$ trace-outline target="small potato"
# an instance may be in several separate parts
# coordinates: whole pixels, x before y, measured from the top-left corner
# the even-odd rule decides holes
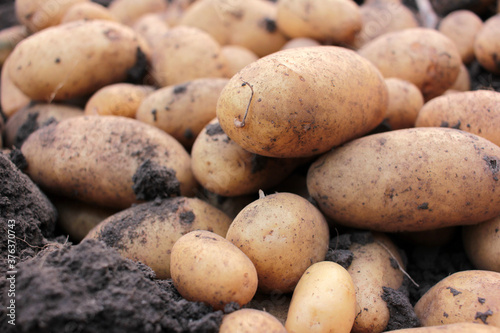
[[[7,58],[17,44],[21,41],[28,36],[28,32],[25,26],[21,25],[16,25],[11,27],[0,30],[0,69]]]
[[[133,29],[145,39],[152,48],[157,40],[161,39],[161,36],[165,34],[169,29],[169,27],[163,14],[153,13],[141,16],[133,25]]]
[[[440,95],[453,85],[460,71],[461,58],[456,46],[449,38],[436,30],[423,28],[412,28],[385,34],[369,42],[359,49],[358,53],[373,63],[381,72],[385,78],[396,77],[413,83],[420,89],[426,101]]]
[[[138,108],[143,100],[154,91],[154,87],[150,86],[144,86],[125,83],[116,83],[103,87],[93,94],[87,102],[84,110],[86,115],[111,115],[135,118]]]
[[[463,227],[462,232],[462,236],[464,247],[468,257],[477,269],[495,271],[500,273],[500,216],[490,220],[474,225]]]
[[[356,228],[390,232],[421,231],[459,225],[475,224],[500,215],[500,197],[497,193],[500,189],[500,147],[485,139],[473,134],[451,128],[424,127],[398,130],[366,136],[352,141],[324,155],[315,161],[309,169],[307,184],[310,195],[315,199],[323,213],[340,224]]]
[[[276,193],[261,198],[246,206],[234,219],[225,237],[244,252],[252,261],[256,267],[259,278],[259,289],[264,292],[280,291],[285,293],[293,290],[302,275],[311,264],[324,260],[328,248],[329,236],[329,230],[326,220],[316,207],[305,199],[297,195],[289,193]]]
[[[227,45],[223,46],[221,51],[223,56],[226,58],[227,66],[227,76],[231,77],[243,68],[253,62],[258,60],[259,58],[255,53],[248,49],[244,47],[236,45]]]
[[[273,333],[287,333],[285,328],[277,318],[267,312],[254,309],[244,308],[224,316],[218,333],[258,333],[262,332]]]
[[[500,333],[500,329],[492,326],[483,325],[479,324],[471,323],[456,323],[454,324],[450,324],[434,326],[405,329],[395,330],[391,331],[391,333]]]
[[[116,17],[119,21],[127,25],[132,26],[135,22],[140,17],[149,13],[156,13],[164,11],[167,9],[168,5],[167,1],[163,0],[143,0],[139,1],[135,0],[113,0],[110,4],[108,8],[112,15]]]
[[[386,115],[386,121],[392,130],[414,127],[416,119],[420,110],[424,104],[424,100],[421,91],[413,84],[407,81],[396,78],[389,78],[385,80],[389,94],[389,102]]]
[[[252,262],[240,249],[224,238],[212,232],[201,230],[190,232],[177,240],[172,249],[170,269],[174,286],[185,299],[192,301],[199,301],[209,304],[216,310],[222,310],[227,303],[236,302],[241,306],[246,304],[254,297],[258,283],[256,270]]]
[[[500,273],[480,270],[470,270],[468,271],[460,271],[444,278],[425,293],[415,305],[415,312],[421,322],[422,326],[432,326],[464,322],[477,323],[491,326],[500,327]]]
[[[452,40],[456,45],[464,64],[469,64],[475,59],[474,50],[474,41],[477,34],[483,27],[483,22],[474,12],[467,10],[458,10],[452,12],[442,19],[440,22],[438,30]]]
[[[306,37],[297,37],[299,38],[294,38],[289,40],[281,49],[282,50],[290,49],[294,48],[303,47],[320,46],[321,45],[319,42],[314,39]]]
[[[449,89],[449,90],[460,91],[470,91],[471,89],[471,80],[469,72],[467,68],[463,63],[460,68],[460,72],[455,82]]]
[[[276,24],[289,38],[308,37],[320,41],[324,41],[334,44],[349,43],[353,41],[355,34],[361,30],[362,22],[359,6],[353,1],[349,0],[325,0],[321,1],[307,0],[280,0],[277,5],[277,13]]]
[[[285,326],[288,333],[296,333],[309,332],[320,333],[327,332],[350,333],[356,313],[356,306],[355,287],[352,279],[349,273],[340,265],[332,262],[323,261],[312,264],[304,273],[300,279],[294,291]]]
[[[20,148],[29,135],[40,128],[55,122],[58,122],[64,119],[80,116],[83,116],[83,110],[73,106],[61,104],[48,104],[41,103],[21,109],[8,119],[5,130],[6,147],[15,147]]]
[[[101,20],[118,21],[118,19],[111,13],[109,9],[97,3],[91,2],[82,2],[74,5],[69,8],[64,15],[61,20],[61,24],[81,20],[94,20],[98,19]]]
[[[7,69],[10,65],[8,64],[13,60],[9,56],[5,61],[4,65],[1,69],[0,84],[0,104],[3,112],[8,118],[14,114],[19,110],[26,106],[30,103],[31,99],[22,92],[12,81],[9,74]]]
[[[498,106],[500,102],[500,92],[485,90],[478,90],[476,91],[460,92],[450,95],[440,96],[426,103],[421,109],[415,122],[415,127],[449,127],[469,132],[487,139],[500,147],[500,110]]]
[[[121,255],[132,260],[142,262],[153,269],[157,278],[162,279],[171,278],[170,266],[172,246],[182,236],[193,230],[207,230],[224,237],[232,220],[221,211],[207,203],[195,198],[178,197],[140,204],[124,210],[113,215],[104,220],[89,232],[86,238],[92,238],[97,239],[118,250]]]
[[[495,74],[500,74],[500,41],[498,37],[500,34],[500,13],[485,21],[481,30],[477,33],[474,44],[474,53],[476,58],[483,68]]]

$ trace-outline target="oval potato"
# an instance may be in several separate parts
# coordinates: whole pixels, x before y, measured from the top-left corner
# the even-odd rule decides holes
[[[277,318],[267,312],[254,309],[244,308],[224,316],[218,333],[255,333],[259,332],[276,333],[287,333],[286,329]]]
[[[500,43],[498,36],[500,33],[500,13],[485,21],[481,30],[477,34],[474,43],[474,53],[476,58],[483,68],[495,74],[500,74]]]
[[[434,326],[423,327],[404,329],[390,331],[393,333],[456,333],[499,333],[500,329],[496,327],[472,323],[456,323],[454,324],[450,324]]]
[[[462,227],[462,236],[464,247],[468,257],[477,269],[495,271],[500,273],[500,216],[492,219],[478,224]]]
[[[142,16],[151,13],[158,13],[164,11],[168,8],[168,2],[164,0],[143,0],[139,1],[135,0],[113,0],[109,5],[109,9],[110,13],[114,16],[121,22],[127,25],[131,26]]]
[[[223,46],[221,51],[223,55],[226,59],[227,65],[227,76],[231,77],[246,66],[253,62],[258,60],[259,58],[255,53],[248,49],[244,47],[236,45],[227,45]]]
[[[73,5],[68,9],[64,15],[61,20],[61,24],[81,20],[94,20],[98,19],[101,20],[118,21],[118,19],[105,7],[100,4],[92,2],[82,2]]]
[[[389,94],[389,102],[385,120],[392,130],[414,127],[418,115],[420,110],[424,104],[424,100],[421,91],[415,85],[410,82],[396,78],[389,78],[385,80]]]

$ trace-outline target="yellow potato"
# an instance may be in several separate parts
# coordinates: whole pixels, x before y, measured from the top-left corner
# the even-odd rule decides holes
[[[174,286],[185,299],[192,301],[200,301],[208,304],[217,310],[222,310],[227,303],[236,302],[241,306],[247,304],[253,297],[257,289],[257,272],[252,262],[240,249],[224,238],[214,233],[202,230],[198,230],[189,233],[179,238],[172,248],[171,259],[171,273]]]
[[[217,106],[217,116],[224,131],[228,136],[244,149],[256,154],[272,157],[307,157],[323,153],[344,142],[365,134],[382,122],[387,108],[387,88],[383,79],[379,72],[370,62],[347,49],[333,46],[318,46],[283,50],[262,58],[244,68],[236,75],[232,77],[220,95]]]
[[[221,51],[223,56],[226,58],[227,66],[227,76],[231,77],[243,68],[253,62],[258,60],[259,58],[255,53],[248,49],[244,47],[236,45],[227,45],[222,47]]]
[[[124,210],[113,215],[104,220],[89,232],[86,238],[95,238],[118,250],[121,255],[132,260],[141,262],[152,268],[157,278],[162,279],[171,278],[170,265],[172,248],[178,239],[189,232],[196,230],[207,230],[224,237],[232,220],[221,211],[207,203],[195,198],[178,197],[139,204]]]
[[[327,332],[350,333],[353,325],[356,312],[356,306],[355,287],[352,279],[348,272],[340,265],[332,262],[323,261],[312,264],[303,274],[294,291],[285,326],[288,333],[315,332],[320,333]]]
[[[436,326],[422,327],[406,329],[394,330],[390,333],[452,333],[500,333],[500,329],[495,327],[472,323],[456,323],[454,324],[440,325]]]
[[[12,81],[9,74],[7,69],[10,65],[8,64],[12,61],[10,56],[5,61],[4,65],[1,69],[0,86],[0,104],[3,112],[8,118],[14,114],[19,110],[26,106],[30,103],[31,99],[22,92]]]
[[[21,25],[16,25],[11,27],[0,30],[0,69],[5,62],[7,58],[17,44],[21,41],[28,36],[28,32],[25,26]]]
[[[273,333],[287,333],[285,328],[278,319],[267,312],[248,308],[244,308],[224,316],[218,333],[256,333],[260,332]]]
[[[421,322],[422,326],[434,326],[439,325],[465,322],[483,324],[500,328],[500,273],[496,272],[480,270],[471,270],[467,271],[460,271],[444,278],[425,293],[415,305],[415,312]]]
[[[297,195],[289,193],[276,193],[261,198],[246,206],[234,219],[225,237],[244,252],[252,261],[256,267],[259,278],[259,290],[269,293],[275,291],[292,292],[301,276],[311,264],[324,260],[328,248],[329,232],[326,220],[316,207],[305,199]]]
[[[463,227],[462,236],[465,251],[471,261],[477,269],[500,272],[500,216],[490,220],[474,225]]]
[[[161,12],[167,9],[168,5],[167,1],[161,0],[143,0],[139,1],[135,0],[113,0],[109,6],[109,10],[113,16],[114,16],[121,22],[130,26],[134,24],[136,20],[140,18],[140,17],[149,13],[155,13]]]
[[[458,225],[475,224],[500,215],[500,197],[498,193],[500,186],[500,147],[485,139],[467,132],[446,128],[421,128],[405,129],[370,135],[350,142],[324,155],[314,162],[309,169],[307,184],[311,196],[315,199],[323,213],[340,224],[356,228],[391,232],[414,231],[422,231]]]
[[[118,19],[111,13],[109,9],[97,3],[91,2],[82,2],[74,5],[69,8],[64,15],[61,20],[62,24],[74,21],[83,20],[97,20],[95,19],[114,21],[118,21]]]
[[[474,43],[474,53],[476,58],[483,68],[495,74],[500,74],[500,60],[499,56],[500,52],[500,43],[498,36],[500,33],[500,13],[485,21],[481,30],[476,35]]]
[[[407,81],[396,78],[389,78],[385,80],[389,94],[389,102],[385,120],[392,130],[414,127],[416,119],[420,110],[424,104],[424,100],[421,92],[415,85]]]

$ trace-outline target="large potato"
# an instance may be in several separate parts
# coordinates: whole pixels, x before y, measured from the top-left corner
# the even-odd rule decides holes
[[[86,238],[93,238],[103,241],[109,246],[115,248],[124,257],[144,263],[153,269],[157,278],[162,279],[171,278],[170,267],[172,246],[180,237],[194,230],[207,230],[224,237],[232,220],[221,211],[207,203],[195,198],[178,197],[139,204],[117,213],[104,220],[89,232]]]
[[[487,70],[495,74],[500,74],[500,41],[498,37],[500,33],[500,13],[486,20],[481,30],[477,34],[474,43],[474,54],[479,63]]]
[[[471,270],[467,271],[461,271],[448,276],[439,282],[426,292],[415,305],[415,312],[421,322],[422,326],[432,326],[464,322],[477,323],[492,326],[500,327],[500,273],[480,270]]]
[[[500,189],[500,147],[485,139],[469,133],[450,128],[413,128],[370,135],[350,142],[320,157],[309,169],[307,186],[311,195],[325,214],[341,224],[353,227],[390,232],[407,231],[422,231],[456,225],[474,224],[500,215],[500,197],[497,193]]]
[[[217,105],[217,116],[225,133],[241,147],[256,154],[273,157],[305,157],[322,153],[344,142],[367,133],[378,125],[384,118],[388,100],[387,88],[381,75],[371,63],[354,52],[341,47],[329,46],[320,46],[283,50],[265,57],[247,66],[231,79],[222,92]]]
[[[20,90],[30,98],[35,100],[54,101],[83,96],[91,93],[106,85],[124,80],[129,76],[129,70],[144,60],[145,44],[132,29],[116,22],[97,20],[92,21],[77,21],[46,29],[27,38],[17,45],[12,54],[12,58],[7,69],[11,79]]]
[[[196,185],[191,169],[189,153],[174,138],[161,130],[133,119],[116,116],[85,116],[68,119],[42,128],[30,135],[20,148],[28,163],[26,171],[35,182],[48,191],[104,206],[119,208],[126,208],[139,201],[178,195],[191,195]]]
[[[500,216],[499,216],[490,220],[474,225],[463,227],[462,236],[464,248],[469,258],[477,269],[495,271],[500,273]]]
[[[423,28],[412,28],[385,34],[369,42],[359,49],[358,53],[373,63],[386,78],[395,77],[414,83],[421,90],[425,101],[440,95],[453,85],[460,71],[461,58],[456,46],[449,38],[436,30]]]

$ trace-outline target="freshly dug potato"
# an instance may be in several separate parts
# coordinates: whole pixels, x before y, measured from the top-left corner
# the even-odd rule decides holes
[[[460,72],[455,82],[449,89],[449,90],[460,91],[470,91],[471,89],[471,80],[469,72],[467,68],[463,63],[460,68]]]
[[[111,13],[109,9],[97,3],[91,2],[82,2],[74,5],[69,8],[64,15],[61,20],[61,24],[81,20],[97,20],[95,19],[114,21],[118,21],[118,19]]]
[[[244,308],[224,316],[218,333],[257,333],[261,332],[276,333],[288,333],[285,328],[277,318],[267,312],[254,309]]]
[[[216,115],[216,107],[218,98],[224,86],[228,83],[228,79],[222,78],[201,78],[185,82],[181,84],[164,87],[155,91],[143,100],[137,110],[136,117],[139,121],[144,122],[159,128],[173,136],[175,138],[187,148],[190,148],[198,135],[203,129]]]
[[[318,209],[305,199],[297,195],[289,193],[276,193],[261,198],[246,206],[234,219],[225,237],[234,244],[250,258],[256,267],[259,279],[259,289],[264,292],[280,291],[285,293],[293,290],[304,272],[312,264],[324,260],[328,248],[329,236],[328,224]]]
[[[169,28],[163,15],[156,13],[142,15],[133,25],[133,29],[145,39],[152,48],[157,40],[161,39],[161,36],[167,32]]]
[[[257,272],[251,260],[239,249],[233,244],[224,238],[210,231],[198,230],[189,233],[179,238],[172,248],[171,259],[171,274],[174,285],[181,295],[188,300],[205,302],[217,310],[223,309],[225,305],[235,301],[241,306],[247,304],[253,297],[257,289]]]
[[[7,58],[12,51],[18,43],[28,36],[28,32],[26,27],[22,25],[16,25],[11,27],[0,30],[0,69]]]
[[[196,183],[191,171],[190,157],[182,145],[164,131],[130,118],[115,116],[85,116],[72,118],[42,128],[30,135],[20,148],[28,163],[26,171],[35,182],[48,191],[98,205],[115,208],[128,208],[131,204],[146,200],[182,195],[188,196],[193,194]]]
[[[104,220],[89,232],[87,238],[97,239],[118,250],[121,255],[132,260],[142,262],[153,269],[157,279],[167,279],[171,277],[170,268],[171,252],[175,242],[182,236],[194,230],[207,230],[224,237],[232,220],[228,216],[218,209],[205,202],[195,198],[178,197],[149,202],[137,205],[117,213]]]
[[[356,313],[356,303],[355,286],[349,273],[342,266],[333,262],[323,261],[312,264],[304,273],[300,279],[294,291],[285,326],[288,333],[315,332],[322,333],[327,332],[350,333]]]
[[[413,83],[397,78],[389,78],[385,80],[389,94],[389,102],[385,120],[393,130],[414,127],[416,119],[420,110],[424,104],[424,100],[421,91]]]
[[[454,333],[499,333],[500,329],[496,327],[478,324],[472,323],[457,323],[453,324],[450,324],[434,326],[423,327],[404,329],[390,331],[393,333],[449,333],[447,332]]]
[[[24,94],[12,81],[8,72],[9,63],[13,60],[9,56],[5,61],[4,65],[1,69],[0,84],[0,103],[3,113],[8,117],[12,116],[16,112],[30,103],[31,99]]]
[[[360,32],[362,25],[362,20],[359,7],[354,1],[348,0],[326,0],[322,1],[304,0],[280,0],[277,5],[277,12],[276,25],[290,38],[306,37],[335,44],[348,43],[352,42],[356,33]]]
[[[370,61],[380,70],[385,78],[396,77],[413,83],[421,90],[425,100],[429,100],[444,93],[455,81],[460,71],[461,58],[456,46],[449,38],[436,30],[423,28],[412,28],[385,34],[369,42],[359,49],[358,53]]]
[[[248,152],[239,146],[224,133],[217,119],[213,119],[198,136],[191,150],[192,166],[193,173],[199,184],[211,192],[224,196],[237,196],[256,193],[260,190],[266,190],[282,182],[303,161],[296,159],[281,159],[262,156]]]
[[[467,271],[460,271],[444,278],[425,293],[415,305],[415,312],[421,322],[422,326],[432,326],[464,322],[477,323],[491,326],[500,327],[500,273],[496,272],[480,270],[471,270]]]
[[[7,69],[11,79],[20,90],[33,100],[55,101],[84,96],[94,92],[104,86],[124,80],[130,75],[129,71],[139,62],[143,60],[146,45],[132,29],[115,22],[99,20],[92,21],[76,21],[50,28],[28,37],[18,44],[12,53],[12,58]]]
[[[122,116],[131,118],[135,118],[138,109],[142,101],[155,90],[152,86],[137,85],[126,83],[118,83],[108,85],[100,89],[92,95],[85,105],[85,115],[111,115]]]
[[[46,28],[60,24],[62,18],[68,9],[75,4],[85,2],[89,2],[89,0],[71,0],[57,1],[35,0],[15,0],[15,9],[17,18],[20,23],[28,28],[29,31],[33,32],[37,32]]]
[[[227,45],[222,47],[221,52],[224,57],[225,57],[227,65],[227,76],[231,77],[237,73],[240,70],[251,63],[258,60],[259,58],[255,53],[248,49],[244,47],[236,45]]]
[[[320,46],[321,44],[317,41],[314,39],[306,37],[297,37],[299,38],[294,38],[289,40],[281,49],[282,50],[295,48],[299,47],[303,47]]]
[[[415,127],[449,127],[463,130],[485,138],[500,147],[500,107],[500,93],[488,90],[475,90],[477,91],[460,92],[450,95],[440,96],[426,103],[422,108],[419,113],[415,123]]]
[[[468,257],[477,269],[495,271],[500,273],[500,216],[492,219],[475,225],[467,226],[462,228],[462,236],[464,247]]]
[[[140,18],[140,17],[149,13],[156,13],[161,12],[166,10],[168,6],[168,2],[164,0],[143,0],[139,1],[135,0],[113,0],[109,6],[109,10],[113,16],[114,16],[121,22],[127,25],[132,26],[136,20]]]
[[[5,142],[7,147],[15,147],[20,148],[29,135],[41,127],[43,127],[55,122],[58,122],[64,119],[80,116],[83,116],[83,110],[77,107],[61,104],[44,104],[44,103],[25,107],[17,112],[8,119],[5,130]]]
[[[199,78],[204,78],[215,77],[220,78],[226,76],[226,62],[221,53],[221,46],[208,33],[196,28],[184,26],[178,26],[168,30],[164,35],[156,42],[152,49],[152,64],[153,76],[159,86],[164,87],[182,83]]]
[[[474,53],[476,58],[483,68],[495,74],[500,74],[500,40],[497,38],[500,33],[500,13],[485,21],[481,30],[477,33],[474,44]]]
[[[481,137],[460,130],[445,128],[421,128],[405,129],[370,135],[350,142],[322,156],[312,164],[309,170],[307,184],[309,192],[316,201],[323,213],[343,225],[364,229],[389,232],[422,231],[457,225],[475,224],[500,215],[500,197],[498,193],[500,186],[500,147]]]
[[[388,102],[386,85],[378,70],[369,62],[348,49],[334,46],[317,46],[283,50],[262,58],[247,66],[231,79],[222,92],[217,105],[217,116],[225,133],[241,147],[256,154],[273,157],[307,157],[325,152],[337,145],[367,133],[378,125],[384,118]]]
[[[462,61],[465,65],[470,63],[475,59],[474,50],[474,41],[478,32],[483,28],[483,21],[473,12],[468,10],[458,10],[452,12],[442,19],[440,22],[438,30],[452,40],[455,44],[461,56]]]

